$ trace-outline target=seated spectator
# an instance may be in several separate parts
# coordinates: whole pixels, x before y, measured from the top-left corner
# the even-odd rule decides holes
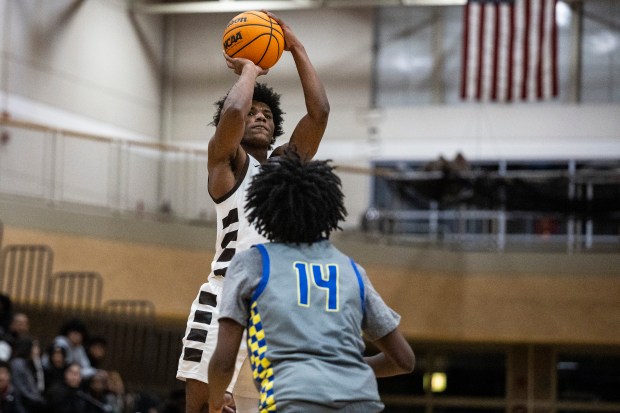
[[[32,358],[33,370],[35,377],[37,387],[42,394],[45,389],[44,371],[42,361],[42,357],[40,344],[39,340],[33,338]]]
[[[0,335],[0,361],[4,361],[7,362],[10,360],[12,353],[12,340],[9,336],[8,334],[4,334]]]
[[[133,395],[133,399],[130,405],[129,412],[152,413],[158,413],[161,402],[160,398],[156,394],[149,392],[139,392],[134,394]]]
[[[123,408],[122,400],[119,400],[116,394],[110,390],[109,383],[109,377],[107,372],[103,370],[99,370],[89,379],[87,381],[85,388],[86,394],[92,399],[93,403],[104,409],[105,412],[118,413],[123,413]]]
[[[39,371],[36,361],[39,355],[38,346],[38,342],[27,336],[23,336],[15,340],[13,347],[13,356],[10,362],[12,373],[12,382],[16,392],[18,392],[24,405],[28,412],[37,413],[43,411],[46,402],[43,396],[43,382],[42,371]]]
[[[107,341],[104,337],[100,336],[94,336],[88,340],[86,347],[87,356],[88,356],[90,363],[93,368],[99,369],[103,369],[103,364],[107,354]]]
[[[22,312],[17,312],[12,315],[11,321],[9,325],[9,333],[15,338],[27,336],[31,336],[30,327],[30,321],[28,315]]]
[[[107,373],[107,382],[110,395],[114,397],[118,406],[125,406],[125,397],[126,397],[123,379],[118,371],[112,371],[104,369],[108,348],[108,343],[106,338],[102,336],[94,336],[87,342],[86,349],[92,367]]]
[[[46,362],[43,366],[45,387],[45,391],[57,383],[62,383],[64,380],[64,372],[68,364],[66,358],[66,351],[64,347],[58,346],[52,343],[49,347],[45,355]]]
[[[12,344],[12,338],[9,332],[9,327],[13,314],[13,306],[11,298],[7,295],[0,293],[0,361],[7,361],[11,358]]]
[[[66,360],[68,364],[75,363],[81,365],[81,374],[83,378],[89,378],[98,370],[91,366],[89,359],[83,344],[88,340],[88,334],[86,326],[80,319],[74,318],[62,325],[59,331],[59,335],[53,340],[53,344],[64,348],[66,352]],[[43,361],[47,364],[47,359]]]
[[[125,387],[123,379],[118,371],[108,371],[108,388],[110,392],[114,397],[117,405],[120,410],[118,411],[126,411],[127,401],[127,395],[125,391]]]
[[[437,201],[444,206],[459,202],[472,196],[471,182],[463,173],[470,171],[471,168],[469,163],[461,152],[458,152],[452,161],[447,160],[443,155],[438,158],[425,164],[421,169],[426,172],[441,172],[441,176],[438,181],[428,181],[433,184],[425,186],[418,182],[415,188],[425,196]]]
[[[8,333],[10,324],[13,314],[13,304],[11,299],[7,294],[0,293],[0,334],[4,334]]]
[[[162,413],[185,413],[186,397],[185,389],[179,388],[171,391],[168,396],[164,402],[162,409]]]
[[[0,412],[5,413],[28,413],[22,403],[21,398],[18,392],[16,392],[12,384],[11,368],[9,363],[5,361],[0,361]]]
[[[66,368],[63,382],[55,384],[46,391],[45,395],[48,402],[48,413],[106,413],[104,406],[85,393],[81,388],[82,383],[81,368],[78,363],[72,363]]]

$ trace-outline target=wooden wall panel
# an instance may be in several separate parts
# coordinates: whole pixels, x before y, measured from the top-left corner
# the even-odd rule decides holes
[[[572,272],[565,268],[567,263],[558,263],[558,273],[554,273],[553,259],[558,255],[548,256],[548,266],[534,268],[532,261],[541,260],[540,256],[515,255],[487,253],[492,264],[473,261],[458,271],[445,265],[451,260],[462,262],[448,253],[416,251],[418,260],[424,264],[417,265],[405,259],[390,265],[368,262],[373,258],[361,251],[347,252],[360,257],[375,287],[389,305],[402,315],[402,329],[410,339],[469,342],[510,342],[620,345],[620,273],[609,266],[617,263],[618,255],[583,256],[583,269],[574,263]],[[98,271],[104,278],[103,299],[139,299],[153,301],[158,315],[184,322],[193,298],[208,275],[212,251],[211,245],[200,248],[169,247],[153,244],[94,238],[55,232],[46,232],[6,226],[4,243],[46,243],[55,253],[54,271]],[[467,260],[482,260],[483,255],[464,254]],[[579,256],[565,259],[579,263]],[[434,260],[438,262],[435,270],[430,263]],[[386,246],[379,246],[387,252],[392,250]]]
[[[22,229],[14,227],[5,227],[4,245],[12,243],[43,243],[49,245],[54,251],[54,271],[95,271],[100,273],[104,280],[103,301],[111,299],[145,299],[153,302],[159,315],[175,317],[187,317],[191,303],[198,291],[199,287],[207,278],[213,253],[211,244],[203,249],[193,249],[95,238],[59,233]]]

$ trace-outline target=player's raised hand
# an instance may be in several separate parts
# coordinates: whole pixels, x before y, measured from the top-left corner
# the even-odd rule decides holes
[[[288,24],[286,24],[283,20],[272,13],[266,10],[261,10],[278,23],[281,27],[283,31],[285,41],[285,45],[284,50],[289,51],[293,48],[297,46],[301,46],[301,43],[292,30]]]
[[[235,58],[228,56],[224,51],[223,54],[226,61],[227,66],[234,71],[237,75],[241,74],[245,66],[250,66],[254,68],[257,72],[257,76],[264,75],[268,73],[269,69],[264,69],[257,65],[252,62],[251,60],[243,58]]]

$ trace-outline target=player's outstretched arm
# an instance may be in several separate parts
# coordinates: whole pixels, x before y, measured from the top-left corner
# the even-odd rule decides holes
[[[285,50],[289,51],[292,55],[300,78],[307,112],[295,127],[289,142],[304,159],[311,159],[316,153],[327,126],[330,107],[324,85],[311,62],[304,46],[288,25],[272,13],[264,11],[279,23],[283,30],[285,42]]]
[[[236,178],[230,167],[238,155],[245,128],[245,118],[251,107],[255,83],[258,76],[266,74],[267,70],[263,69],[246,59],[236,58],[231,58],[224,53],[227,65],[232,70],[239,76],[237,80],[227,94],[214,135],[209,141],[208,152],[209,192],[213,198],[218,198],[229,192],[236,183]],[[243,163],[246,158],[242,158],[238,163]]]
[[[409,373],[412,372],[415,366],[415,356],[410,346],[399,331],[396,329],[374,342],[374,343],[381,352],[373,356],[365,357],[366,362],[369,364],[375,373],[376,377],[385,377]]]
[[[217,345],[215,350],[209,363],[208,373],[209,379],[209,413],[223,413],[232,412],[233,410],[227,408],[228,400],[226,397],[226,389],[232,379],[235,367],[236,358],[244,331],[244,327],[231,319],[225,318],[219,319],[219,328]]]
[[[232,58],[223,53],[227,66],[239,76],[237,80],[227,94],[220,114],[220,118],[214,134],[209,143],[209,162],[222,158],[226,158],[235,153],[241,143],[245,127],[245,118],[251,107],[255,84],[257,77],[266,74],[268,70],[260,68],[248,59],[238,58]]]

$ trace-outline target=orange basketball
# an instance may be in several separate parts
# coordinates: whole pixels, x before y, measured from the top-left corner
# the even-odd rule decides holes
[[[263,69],[267,69],[275,65],[283,53],[284,47],[284,36],[281,26],[273,19],[269,17],[266,13],[258,11],[246,11],[236,16],[230,20],[225,29],[223,35],[223,49],[228,56],[233,57],[245,58],[250,60]]]

